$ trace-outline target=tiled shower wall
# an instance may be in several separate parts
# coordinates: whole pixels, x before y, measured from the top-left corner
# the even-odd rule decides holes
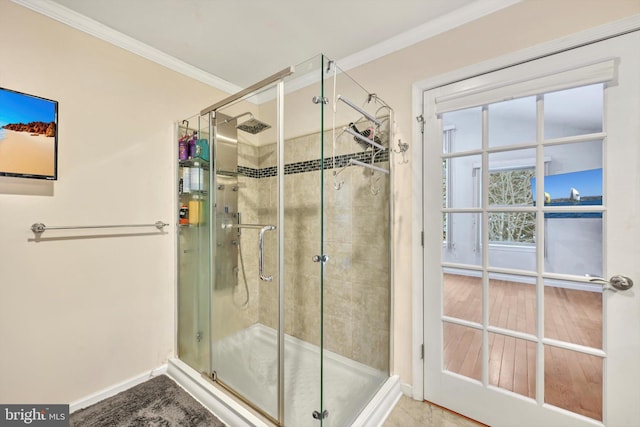
[[[321,253],[321,221],[324,214],[324,254],[329,256],[324,273],[324,345],[326,349],[380,370],[386,370],[389,362],[390,265],[389,240],[389,175],[371,171],[357,166],[344,167],[348,158],[353,156],[362,161],[370,161],[371,150],[365,151],[347,134],[338,137],[335,145],[336,165],[333,169],[333,134],[328,130],[325,134],[325,148],[322,154],[319,133],[286,140],[285,148],[285,333],[319,346],[320,342],[321,284],[320,265],[311,259]],[[240,178],[239,208],[243,223],[276,224],[277,189],[275,144],[257,147],[241,143],[239,147],[239,169],[246,175]],[[265,242],[265,271],[274,276],[272,283],[258,280],[257,230],[243,231],[241,243],[251,302],[245,312],[245,326],[258,322],[277,329],[277,277],[276,250],[277,232],[267,232]],[[376,166],[389,169],[388,155],[386,151],[376,155]],[[321,183],[320,160],[325,157],[324,183]],[[324,208],[321,212],[321,190],[324,194]]]

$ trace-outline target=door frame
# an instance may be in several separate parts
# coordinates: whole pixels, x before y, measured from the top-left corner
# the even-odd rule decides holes
[[[412,122],[413,152],[414,165],[412,173],[413,197],[412,230],[413,234],[412,249],[412,377],[411,395],[416,400],[424,400],[424,362],[423,358],[425,337],[424,318],[424,295],[423,234],[423,209],[425,196],[423,186],[423,124],[421,120],[423,112],[423,92],[436,88],[542,58],[632,32],[640,29],[640,15],[635,15],[630,17],[517,51],[440,75],[416,82],[412,86],[412,113],[416,120]]]

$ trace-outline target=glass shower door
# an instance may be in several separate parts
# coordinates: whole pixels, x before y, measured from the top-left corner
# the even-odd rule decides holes
[[[178,228],[177,260],[178,264],[178,350],[179,358],[199,372],[210,372],[210,309],[209,305],[210,291],[210,241],[210,225],[208,212],[204,209],[208,206],[209,180],[209,160],[208,156],[209,140],[208,117],[198,115],[185,120],[178,124],[177,140],[181,143],[176,148],[183,147],[178,154],[178,204],[176,208],[180,213]]]
[[[323,405],[328,414],[323,423],[324,427],[350,426],[389,376],[390,346],[391,251],[390,224],[390,152],[393,120],[391,108],[374,94],[369,92],[334,64],[326,61],[324,71],[326,105],[323,130],[325,166],[323,189],[323,251],[330,258],[323,269],[323,320],[322,325],[323,347]]]
[[[323,424],[321,393],[322,363],[322,276],[324,267],[322,230],[323,132],[319,131],[318,120],[323,115],[322,56],[317,56],[295,67],[296,73],[278,84],[217,110],[213,123],[215,128],[212,210],[215,214],[212,245],[213,266],[212,323],[212,369],[215,380],[278,425],[301,427],[315,427]],[[313,81],[306,91],[284,94],[284,87],[294,77]]]
[[[324,167],[322,119],[328,108],[324,102],[323,71],[323,57],[318,55],[295,66],[296,73],[285,80],[285,85],[292,87],[303,81],[309,84],[304,89],[287,93],[284,99],[284,157],[285,161],[284,178],[284,288],[285,376],[285,425],[299,427],[319,427],[325,422],[321,388],[322,384],[322,292],[323,274],[325,266],[323,242],[322,215]]]
[[[279,300],[277,170],[276,158],[259,144],[263,141],[268,141],[274,138],[277,127],[273,121],[275,105],[257,109],[255,102],[240,101],[218,109],[212,119],[214,131],[214,145],[213,180],[211,197],[214,228],[212,236],[212,374],[216,381],[275,422],[281,419],[279,407]],[[271,87],[253,96],[275,97],[277,88]],[[265,144],[271,148],[276,144]]]

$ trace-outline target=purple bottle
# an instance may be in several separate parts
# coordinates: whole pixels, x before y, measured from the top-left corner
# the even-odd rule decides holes
[[[188,153],[189,151],[187,141],[187,136],[185,136],[179,139],[179,160],[187,160],[188,158]]]
[[[197,157],[196,149],[197,145],[197,141],[198,137],[197,136],[197,132],[194,131],[194,133],[192,137],[189,141],[189,158],[193,158]]]

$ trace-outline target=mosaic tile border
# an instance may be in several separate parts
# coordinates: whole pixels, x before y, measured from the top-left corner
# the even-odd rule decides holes
[[[285,175],[309,172],[320,170],[323,165],[325,170],[334,168],[334,158],[335,160],[335,168],[346,167],[350,159],[353,159],[367,163],[371,161],[371,151],[363,151],[365,152],[354,153],[332,157],[325,157],[323,163],[320,159],[291,163],[285,165]],[[277,176],[277,167],[273,166],[259,169],[238,165],[238,173],[245,176],[253,178],[262,178]],[[389,161],[389,151],[385,149],[377,154],[374,163],[379,163]]]

